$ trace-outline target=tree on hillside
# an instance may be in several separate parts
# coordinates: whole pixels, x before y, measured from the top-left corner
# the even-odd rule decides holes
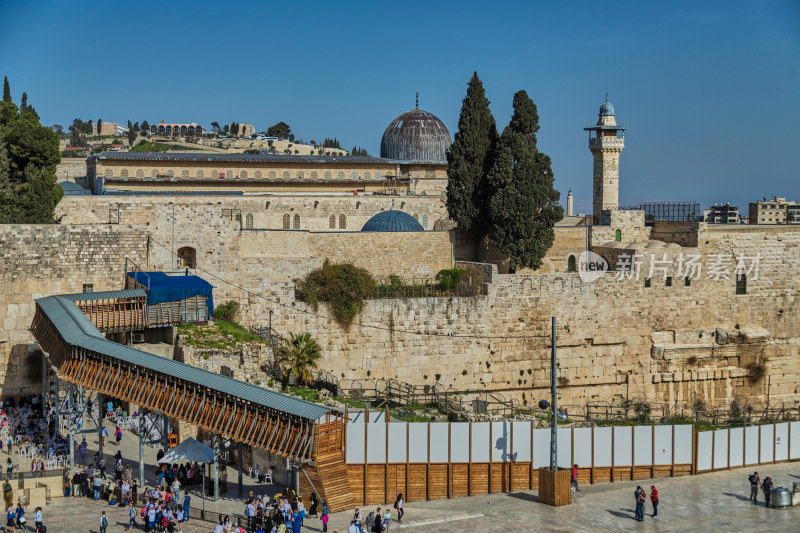
[[[133,146],[138,133],[137,128],[132,123],[129,119],[127,124],[128,132],[127,131],[128,145]]]
[[[7,77],[4,77],[3,98],[3,102],[8,102],[8,103],[12,102],[10,87]]]
[[[216,133],[221,129],[219,123],[216,121],[212,122],[211,121],[212,130],[215,134]]]
[[[295,377],[296,383],[310,385],[314,380],[312,369],[317,368],[317,362],[321,356],[321,348],[314,338],[308,332],[297,335],[291,334],[288,344],[278,349],[277,362],[281,369],[282,382],[284,389],[288,386],[291,376]]]
[[[524,90],[514,94],[513,105],[514,113],[510,123],[504,130],[498,142],[497,157],[488,178],[492,196],[489,204],[490,230],[490,239],[509,260],[512,268],[516,269],[526,267],[537,268],[541,266],[541,260],[553,243],[554,237],[553,225],[563,217],[563,209],[558,203],[560,194],[553,187],[554,178],[549,156],[538,151],[536,133],[539,129],[537,108]]]
[[[463,101],[458,125],[459,129],[455,135],[454,142],[447,151],[448,169],[448,179],[446,200],[449,217],[456,222],[457,226],[475,240],[482,238],[488,231],[489,190],[487,184],[487,177],[493,166],[498,136],[495,120],[491,113],[482,83],[475,72],[469,82],[466,96]]]
[[[268,135],[278,137],[284,139],[289,137],[291,130],[289,125],[281,121],[268,128],[267,131]]]
[[[24,113],[27,109],[28,105],[27,104],[27,93],[23,92],[21,99],[19,111],[21,112],[19,113]]]
[[[149,132],[150,128],[148,121],[147,122],[146,120],[141,123],[141,130],[139,131],[148,132]]]
[[[58,135],[51,129],[40,124],[37,114],[28,105],[22,113],[13,102],[4,100],[0,105],[0,223],[18,223],[27,224],[56,223],[54,215],[56,205],[63,195],[63,190],[57,185],[55,173],[56,165],[60,160]],[[4,91],[10,95],[10,88],[6,79]]]
[[[356,146],[354,146],[351,151],[350,154],[352,156],[367,156],[369,155],[366,149]]]

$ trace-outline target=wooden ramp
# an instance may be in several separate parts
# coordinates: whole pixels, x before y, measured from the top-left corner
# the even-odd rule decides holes
[[[316,456],[315,466],[304,465],[303,469],[305,473],[300,475],[300,488],[301,494],[307,501],[310,494],[313,490],[311,486],[318,492],[322,502],[326,502],[330,512],[336,512],[353,509],[355,505],[348,477],[343,455],[339,450]]]

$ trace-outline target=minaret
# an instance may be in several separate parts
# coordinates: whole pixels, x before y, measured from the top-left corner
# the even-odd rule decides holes
[[[619,186],[619,160],[621,152],[624,147],[624,127],[617,126],[614,115],[614,109],[606,94],[606,99],[600,108],[598,121],[595,127],[583,128],[589,132],[589,147],[594,159],[593,180],[593,224],[601,224],[603,210],[618,210]]]
[[[573,216],[573,194],[571,190],[569,190],[568,193],[566,202],[566,206],[567,216]]]

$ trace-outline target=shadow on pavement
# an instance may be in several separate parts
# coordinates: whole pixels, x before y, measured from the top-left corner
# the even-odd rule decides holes
[[[740,494],[728,493],[723,493],[723,495],[724,495],[736,498],[743,501],[751,501],[749,498],[744,496]]]
[[[521,493],[512,493],[508,494],[508,496],[519,499],[531,502],[539,502],[538,496],[531,494],[525,493],[519,492]]]
[[[620,511],[608,510],[606,511],[613,515],[620,518],[629,519],[635,520],[635,510],[620,509]],[[619,512],[624,511],[626,512]]]

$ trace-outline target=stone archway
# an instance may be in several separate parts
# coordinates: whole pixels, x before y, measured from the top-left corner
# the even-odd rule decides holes
[[[177,250],[178,261],[180,268],[189,268],[193,269],[197,267],[196,260],[196,252],[195,248],[191,247],[182,247]]]

